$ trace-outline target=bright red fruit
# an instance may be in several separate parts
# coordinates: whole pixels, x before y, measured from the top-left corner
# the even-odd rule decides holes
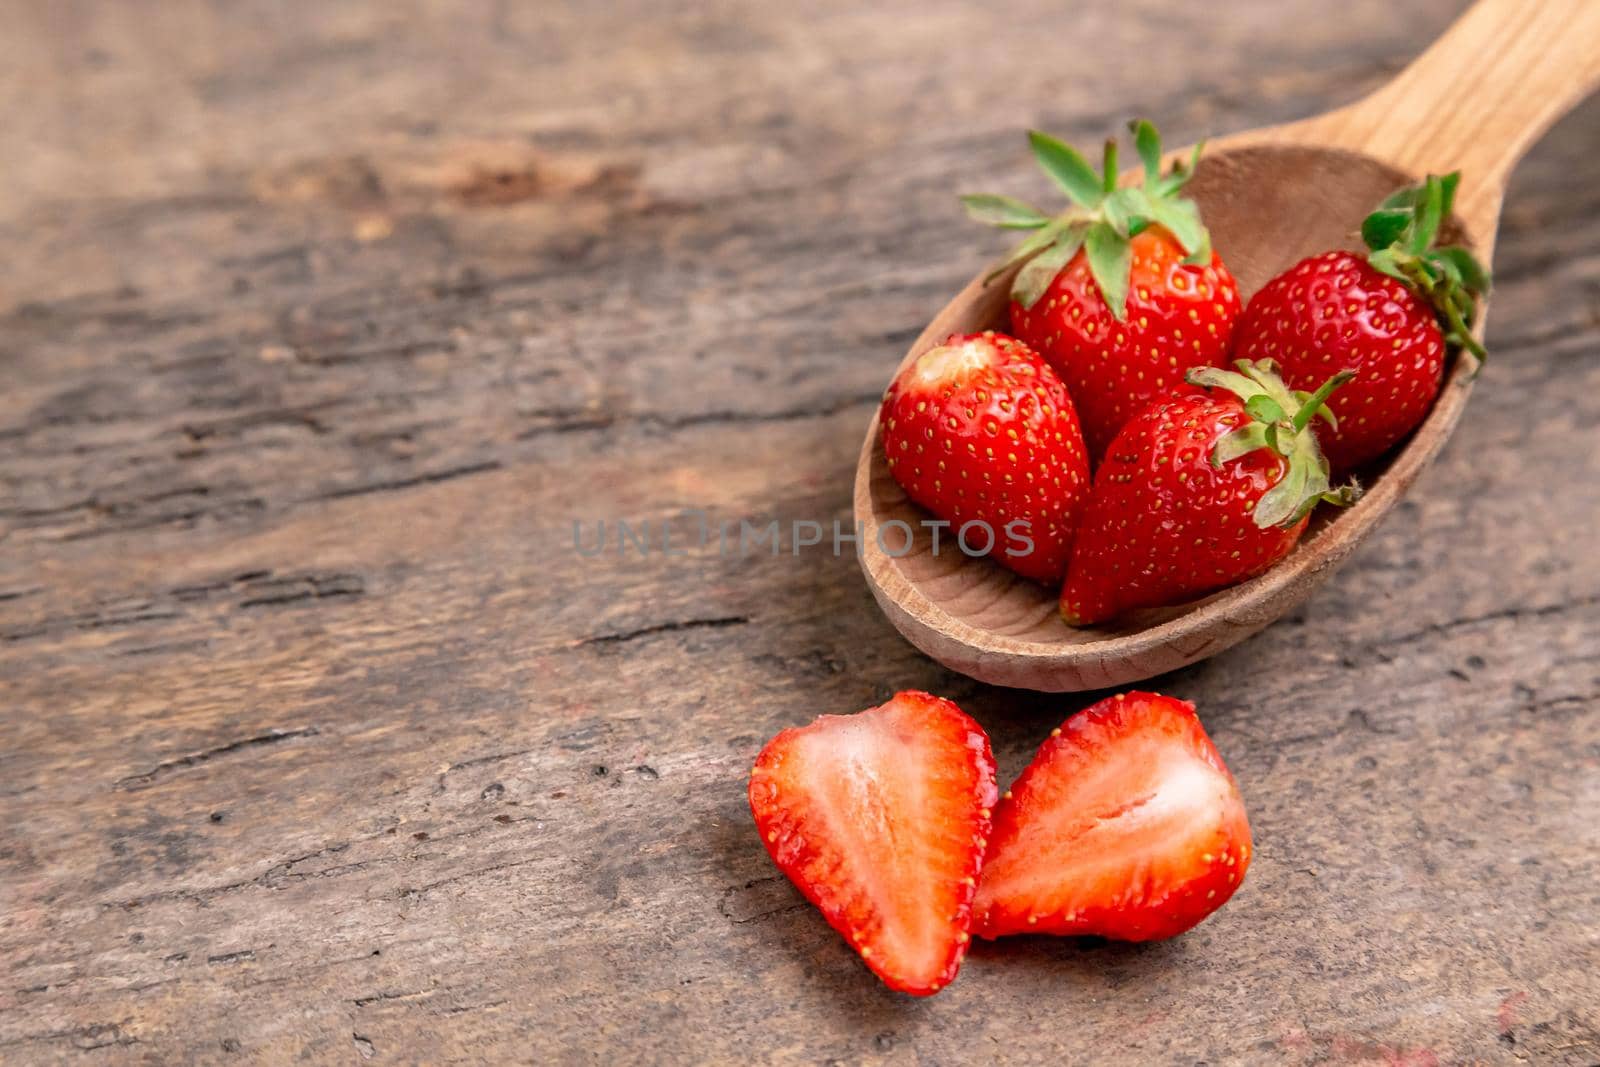
[[[1185,263],[1186,251],[1164,229],[1150,228],[1131,239],[1131,269],[1125,318],[1118,321],[1105,301],[1081,252],[1060,272],[1030,309],[1013,298],[1010,315],[1016,335],[1035,346],[1064,380],[1077,405],[1090,455],[1098,460],[1117,431],[1154,397],[1185,390],[1184,375],[1192,367],[1218,365],[1225,360],[1241,304],[1236,282],[1214,252],[1204,266]]]
[[[991,811],[997,799],[994,763],[986,733],[951,701],[909,690],[879,707],[848,716],[823,715],[810,726],[782,731],[758,755],[749,785],[749,800],[761,837],[776,864],[891,988],[918,995],[933,994],[954,979],[968,946],[972,900],[991,828]]]
[[[1320,500],[1343,505],[1357,498],[1356,485],[1331,490],[1328,469],[1308,424],[1345,375],[1330,379],[1316,395],[1290,392],[1272,372],[1271,365],[1238,361],[1239,373],[1209,367],[1191,372],[1192,384],[1221,387],[1207,395],[1175,396],[1151,405],[1127,424],[1112,443],[1098,471],[1075,543],[1060,602],[1063,618],[1072,626],[1091,625],[1137,609],[1178,604],[1259,574],[1289,552],[1303,532],[1310,511]]]
[[[1006,228],[1035,230],[1013,253],[1007,265],[1027,261],[1014,278],[1010,311],[1014,333],[1041,353],[1064,380],[1076,404],[1091,458],[1097,462],[1118,430],[1151,399],[1184,389],[1184,375],[1192,367],[1217,365],[1225,361],[1241,303],[1236,281],[1213,251],[1194,202],[1178,195],[1194,167],[1160,174],[1160,139],[1149,122],[1132,124],[1145,173],[1140,186],[1117,188],[1115,141],[1108,143],[1103,173],[1097,175],[1080,154],[1058,140],[1034,131],[1029,137],[1038,162],[1072,199],[1073,207],[1053,219],[1012,198],[976,194],[963,198],[972,217]]]
[[[974,931],[987,939],[1017,933],[1096,935],[1128,942],[1174,937],[1196,925],[1229,900],[1245,875],[1252,853],[1250,832],[1238,787],[1197,718],[1192,704],[1151,693],[1133,692],[1109,698],[1072,717],[1051,735],[996,809],[989,853],[974,907]]]
[[[1028,345],[993,332],[955,336],[918,357],[889,386],[880,413],[888,469],[912,500],[953,525],[943,543],[952,544],[966,523],[982,523],[988,530],[974,529],[968,542],[976,551],[992,543],[992,559],[1026,577],[1046,581],[1060,581],[1089,481],[1088,463],[1073,403],[1061,381]]]
[[[1458,175],[1453,174],[1398,193],[1368,219],[1362,230],[1372,248],[1367,255],[1337,250],[1303,260],[1267,283],[1252,299],[1238,323],[1234,347],[1240,357],[1275,360],[1287,385],[1308,390],[1338,370],[1354,370],[1357,377],[1327,402],[1338,424],[1317,428],[1322,448],[1334,471],[1348,471],[1384,453],[1414,429],[1428,413],[1439,390],[1448,343],[1460,344],[1482,357],[1483,351],[1468,329],[1478,295],[1487,290],[1488,279],[1471,255],[1459,247],[1431,247],[1441,219],[1448,216]]]

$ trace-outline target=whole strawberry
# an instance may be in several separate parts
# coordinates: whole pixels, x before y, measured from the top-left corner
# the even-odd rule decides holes
[[[880,412],[888,470],[913,500],[953,526],[944,543],[970,545],[1018,573],[1040,581],[1059,581],[1064,573],[1071,541],[1089,484],[1088,463],[1074,406],[1065,386],[1036,353],[1016,339],[992,332],[954,336],[920,356],[890,384]]]
[[[1338,425],[1317,429],[1323,450],[1334,472],[1350,470],[1386,452],[1424,420],[1440,388],[1448,344],[1461,345],[1482,359],[1486,353],[1469,330],[1477,297],[1487,291],[1489,281],[1481,265],[1463,247],[1432,248],[1442,219],[1448,217],[1459,175],[1455,173],[1398,192],[1367,218],[1361,230],[1370,252],[1334,251],[1307,258],[1271,280],[1250,302],[1236,327],[1235,348],[1240,357],[1275,360],[1289,386],[1307,389],[1339,370],[1356,370],[1357,378],[1328,401]]]
[[[1190,383],[1215,390],[1209,394],[1173,396],[1151,405],[1127,424],[1112,443],[1098,471],[1075,543],[1060,603],[1063,618],[1071,626],[1093,625],[1136,609],[1179,604],[1261,573],[1290,551],[1303,532],[1309,513],[1320,500],[1347,505],[1360,493],[1354,484],[1331,490],[1328,467],[1309,424],[1333,390],[1352,376],[1346,371],[1327,380],[1315,394],[1289,391],[1274,373],[1270,363],[1237,362],[1239,373],[1206,367],[1189,372]]]
[[[1218,365],[1225,360],[1241,303],[1236,281],[1214,252],[1194,202],[1178,195],[1199,157],[1198,147],[1187,171],[1181,165],[1164,177],[1160,172],[1160,139],[1151,123],[1140,121],[1132,125],[1145,176],[1140,186],[1117,189],[1116,141],[1107,142],[1103,174],[1097,175],[1080,154],[1056,139],[1035,131],[1029,137],[1038,163],[1070,197],[1074,206],[1053,219],[1009,197],[975,195],[962,198],[973,218],[1006,228],[1035,230],[1013,253],[1005,266],[1027,260],[1013,281],[1010,311],[1014,333],[1041,353],[1064,379],[1078,408],[1090,454],[1096,463],[1117,431],[1152,398],[1183,389],[1185,373],[1192,367]]]

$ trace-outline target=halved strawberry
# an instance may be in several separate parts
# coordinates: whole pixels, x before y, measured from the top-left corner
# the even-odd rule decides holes
[[[1074,716],[1054,732],[997,807],[988,857],[974,907],[974,931],[987,939],[1019,932],[1098,936],[1141,942],[1174,936],[1193,927],[1226,902],[1243,879],[1251,854],[1250,832],[1238,788],[1197,718],[1192,704],[1151,693],[1133,692],[1109,698]]]
[[[784,730],[757,757],[749,786],[750,803],[762,840],[778,866],[889,987],[917,995],[933,994],[954,979],[968,944],[972,901],[986,846],[997,792],[990,743],[982,728],[950,701],[909,690],[878,707],[848,716],[823,715],[807,727]]]

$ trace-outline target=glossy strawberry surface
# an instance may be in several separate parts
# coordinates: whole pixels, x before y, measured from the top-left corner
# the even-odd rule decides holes
[[[1193,927],[1223,905],[1241,884],[1252,855],[1251,834],[1238,788],[1189,703],[1151,693],[1133,692],[1109,698],[1076,715],[1055,730],[996,808],[990,849],[975,903],[974,931],[985,938],[1021,933],[1095,935],[1126,941],[1147,941],[1175,936]]]
[[[1305,259],[1272,280],[1253,297],[1239,321],[1235,339],[1236,354],[1247,359],[1273,359],[1290,388],[1310,391],[1338,370],[1353,369],[1357,376],[1329,399],[1328,407],[1338,420],[1337,429],[1321,421],[1315,427],[1323,451],[1335,472],[1348,471],[1388,451],[1425,419],[1441,386],[1446,348],[1433,308],[1400,281],[1379,271],[1356,253],[1336,251]]]
[[[1062,269],[1030,309],[1013,299],[1010,312],[1014,333],[1041,353],[1065,382],[1078,411],[1091,458],[1097,462],[1116,433],[1153,398],[1188,389],[1183,378],[1191,367],[1220,365],[1226,360],[1241,302],[1236,281],[1217,255],[1204,265],[1184,265],[1185,250],[1161,227],[1152,227],[1132,238],[1126,316],[1118,322],[1092,276],[1086,254],[1080,252]]]
[[[957,552],[956,539],[963,525],[974,523],[968,543],[976,552],[991,544],[990,558],[1026,577],[1053,582],[1061,580],[1089,481],[1088,462],[1073,402],[1061,380],[1030,347],[1012,337],[993,332],[954,336],[922,355],[897,376],[886,392],[880,415],[886,459],[891,473],[912,500],[952,526],[943,539],[941,552]]]
[[[1062,615],[1072,625],[1091,625],[1136,609],[1182,603],[1261,573],[1292,549],[1307,524],[1303,518],[1289,526],[1259,527],[1252,516],[1260,499],[1283,478],[1288,462],[1274,450],[1259,449],[1215,467],[1210,460],[1217,441],[1249,421],[1242,401],[1230,394],[1174,396],[1148,407],[1125,426],[1108,449],[1094,479],[1092,492],[1077,536],[1061,598]]]

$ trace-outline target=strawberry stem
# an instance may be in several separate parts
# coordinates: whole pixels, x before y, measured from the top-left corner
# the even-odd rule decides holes
[[[1271,360],[1238,360],[1234,372],[1215,367],[1192,368],[1185,377],[1188,382],[1208,389],[1221,388],[1237,396],[1251,419],[1216,441],[1210,461],[1216,468],[1262,448],[1269,448],[1285,459],[1282,476],[1258,501],[1252,516],[1258,527],[1289,526],[1301,520],[1320,502],[1345,505],[1360,497],[1360,487],[1354,483],[1335,489],[1331,485],[1328,464],[1309,425],[1333,391],[1356,376],[1350,369],[1332,375],[1314,394],[1294,393],[1282,383]]]
[[[1452,300],[1446,303],[1444,312],[1451,329],[1451,337],[1458,343],[1472,352],[1479,362],[1479,370],[1487,357],[1486,349],[1475,337],[1466,323],[1456,302]]]
[[[1355,371],[1347,369],[1334,374],[1319,387],[1300,407],[1291,420],[1293,430],[1297,434],[1306,427],[1335,389],[1356,377]]]
[[[1481,366],[1488,353],[1468,328],[1478,297],[1489,290],[1488,274],[1468,249],[1458,246],[1434,247],[1433,241],[1452,208],[1460,175],[1459,171],[1442,176],[1429,174],[1421,183],[1400,189],[1383,201],[1364,221],[1360,232],[1369,249],[1368,261],[1380,271],[1402,282],[1429,302],[1448,328],[1446,340],[1472,352]]]
[[[1032,231],[986,279],[986,283],[1030,260],[1035,269],[1018,271],[1012,282],[1012,297],[1025,308],[1032,307],[1061,271],[1082,251],[1089,260],[1093,278],[1114,318],[1123,320],[1131,265],[1131,239],[1152,225],[1163,227],[1184,250],[1186,264],[1205,264],[1212,258],[1211,242],[1194,202],[1179,193],[1198,161],[1202,145],[1196,145],[1188,165],[1178,160],[1165,176],[1158,171],[1161,157],[1159,134],[1149,122],[1140,119],[1131,126],[1144,172],[1141,184],[1118,189],[1118,145],[1115,138],[1106,140],[1100,174],[1072,147],[1038,130],[1029,131],[1029,142],[1039,165],[1073,205],[1053,218],[1014,198],[987,194],[968,194],[961,198],[970,218],[1006,229]]]

